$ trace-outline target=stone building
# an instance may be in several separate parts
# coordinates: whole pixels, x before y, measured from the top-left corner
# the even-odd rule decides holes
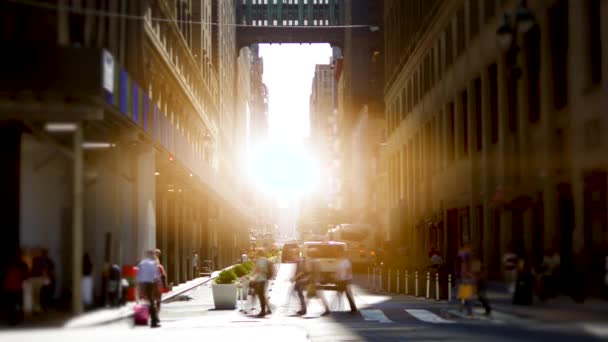
[[[432,247],[440,248],[451,269],[458,249],[467,242],[482,256],[494,278],[500,277],[501,257],[508,247],[537,264],[546,248],[556,249],[562,256],[562,270],[567,274],[575,269],[596,277],[601,270],[608,234],[606,192],[607,188],[606,123],[608,65],[605,57],[608,53],[608,2],[600,0],[559,0],[522,2],[503,0],[428,0],[408,1],[388,0],[384,17],[386,77],[385,98],[388,140],[386,165],[389,169],[389,206],[402,214],[392,216],[391,227],[399,244],[409,249],[413,264],[426,263],[426,252]]]

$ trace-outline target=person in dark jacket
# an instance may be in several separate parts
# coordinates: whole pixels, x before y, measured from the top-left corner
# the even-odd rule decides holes
[[[11,325],[15,325],[22,321],[23,317],[23,282],[27,279],[29,271],[27,264],[22,259],[21,251],[19,249],[9,261],[6,271],[2,280],[2,287],[8,310],[8,323]]]
[[[535,283],[535,278],[532,269],[530,265],[525,259],[522,258],[518,260],[517,270],[517,274],[514,297],[513,298],[513,304],[520,305],[531,305],[533,302],[533,298]]]

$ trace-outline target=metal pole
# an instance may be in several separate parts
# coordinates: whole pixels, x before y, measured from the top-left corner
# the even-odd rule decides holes
[[[418,275],[418,271],[415,271],[415,296],[418,297],[419,293]]]
[[[396,293],[399,294],[400,292],[400,272],[398,269],[396,272]]]
[[[74,161],[73,168],[73,206],[72,237],[72,313],[77,314],[82,313],[83,309],[81,294],[82,264],[83,248],[83,179],[83,157],[82,146],[83,136],[81,123],[77,123],[73,138]]]
[[[427,272],[426,277],[426,299],[429,299],[430,297],[430,272]]]
[[[408,270],[405,270],[405,294],[408,295],[409,295],[409,274]]]
[[[452,284],[451,286],[452,280],[452,276],[450,273],[448,276],[448,297],[447,301],[449,302],[451,301],[452,293]]]
[[[439,291],[439,273],[436,273],[435,276],[435,295],[437,302],[440,298]]]
[[[387,292],[390,293],[391,293],[391,269],[388,270],[387,288]]]

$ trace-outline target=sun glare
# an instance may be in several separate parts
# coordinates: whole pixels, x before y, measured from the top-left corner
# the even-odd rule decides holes
[[[319,175],[319,169],[315,160],[307,149],[302,144],[279,142],[267,142],[260,145],[253,149],[249,157],[248,166],[248,170],[250,178],[257,187],[262,191],[278,198],[287,198],[292,199],[314,191],[318,183]]]

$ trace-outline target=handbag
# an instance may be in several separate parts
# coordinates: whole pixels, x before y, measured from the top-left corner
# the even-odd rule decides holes
[[[468,300],[472,298],[474,292],[474,288],[472,284],[460,284],[458,288],[458,293],[457,295],[458,299],[463,300]]]

